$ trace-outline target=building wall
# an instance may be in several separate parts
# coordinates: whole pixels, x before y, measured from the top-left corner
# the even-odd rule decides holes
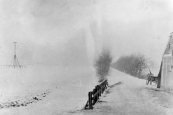
[[[173,92],[173,67],[172,69],[173,61],[173,56],[170,54],[168,55],[163,56],[162,72],[161,79],[161,87],[165,88],[165,89],[170,91]]]

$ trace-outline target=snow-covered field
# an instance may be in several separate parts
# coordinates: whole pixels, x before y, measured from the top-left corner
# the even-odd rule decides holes
[[[89,91],[93,89],[97,82],[97,78],[95,76],[93,67],[85,67],[63,66],[28,66],[27,68],[19,69],[1,67],[0,72],[0,115],[40,115],[65,114],[70,113],[74,111],[80,110],[85,104],[87,100],[87,96]]]

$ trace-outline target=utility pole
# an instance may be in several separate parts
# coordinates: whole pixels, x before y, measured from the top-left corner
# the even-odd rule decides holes
[[[14,44],[14,56],[13,60],[12,65],[15,69],[17,67],[21,68],[21,67],[17,58],[16,53],[16,46],[17,42],[13,42]]]
[[[2,66],[16,68],[24,68],[28,66],[22,65],[20,65],[18,59],[17,58],[17,54],[16,53],[17,47],[16,46],[17,42],[13,42],[14,46],[14,55],[12,60],[10,64],[11,65],[0,65]]]

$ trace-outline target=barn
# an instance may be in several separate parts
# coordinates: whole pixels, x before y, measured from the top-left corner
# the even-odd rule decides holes
[[[159,78],[159,82],[157,87],[159,88],[161,87],[167,90],[168,91],[173,92],[173,31],[170,36],[163,55],[162,58],[162,60],[160,68],[160,71],[158,76]]]

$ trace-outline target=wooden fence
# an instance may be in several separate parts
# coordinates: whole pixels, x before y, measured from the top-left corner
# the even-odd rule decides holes
[[[106,80],[103,81],[103,82],[96,86],[93,90],[94,91],[90,91],[88,94],[88,100],[84,108],[85,109],[93,109],[93,105],[97,102],[102,93],[104,92],[108,85],[108,81]]]

